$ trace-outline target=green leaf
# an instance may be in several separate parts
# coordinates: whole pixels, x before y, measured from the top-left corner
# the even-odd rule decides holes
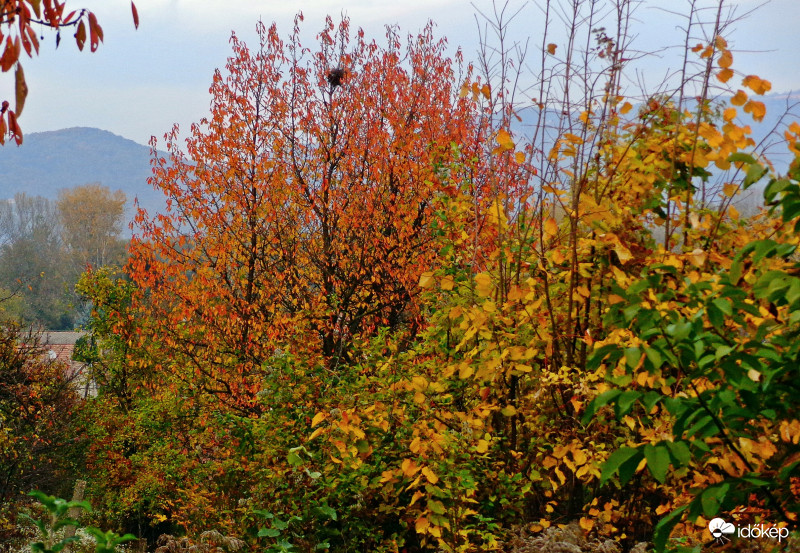
[[[749,165],[753,165],[757,163],[755,159],[752,155],[741,152],[736,152],[728,155],[727,161],[734,163],[741,162]]]
[[[651,347],[645,347],[644,351],[647,358],[651,363],[654,370],[659,369],[663,362],[661,354],[655,349]]]
[[[680,521],[681,516],[688,506],[684,506],[670,512],[670,513],[659,521],[655,527],[653,537],[653,543],[657,553],[662,553],[673,529]]]
[[[585,425],[589,423],[594,414],[602,407],[606,405],[622,393],[620,389],[613,389],[603,393],[594,398],[587,407],[581,422]]]
[[[644,453],[648,468],[655,479],[662,484],[666,481],[666,476],[670,463],[670,457],[667,448],[661,445],[655,446],[648,444],[644,448]]]
[[[791,181],[787,179],[783,178],[784,179],[775,179],[771,180],[765,188],[763,194],[767,204],[773,201],[776,195],[791,186]]]
[[[616,411],[617,417],[621,417],[628,413],[637,399],[641,398],[643,393],[633,390],[628,390],[621,393],[617,399],[616,406]]]
[[[316,515],[321,518],[327,518],[336,521],[337,519],[337,514],[335,509],[327,505],[323,505],[313,508]]]
[[[689,449],[685,442],[681,441],[675,442],[666,442],[667,445],[674,460],[677,464],[673,463],[676,467],[681,466],[685,466],[689,464],[691,460],[691,454]]]
[[[722,503],[730,486],[729,484],[725,483],[717,486],[709,487],[701,493],[700,499],[703,513],[706,518],[712,518],[718,514]]]
[[[290,465],[296,467],[302,465],[303,461],[300,456],[296,453],[294,452],[290,452],[287,457],[287,460]]]
[[[603,465],[600,481],[600,485],[604,484],[605,482],[620,470],[621,466],[632,461],[638,462],[642,455],[638,449],[627,447],[622,447],[612,453]]]
[[[720,311],[726,315],[731,316],[733,311],[732,310],[732,306],[731,302],[727,299],[723,298],[718,298],[711,301]]]
[[[753,163],[749,168],[743,182],[743,187],[747,188],[751,185],[759,181],[769,170],[765,167],[764,167],[757,163]]]
[[[276,529],[272,528],[263,528],[257,533],[258,537],[272,537],[272,538],[276,537],[280,535],[280,531]]]
[[[716,305],[712,303],[706,305],[706,311],[709,321],[715,328],[720,329],[724,324],[725,319],[723,313],[715,306]]]
[[[624,350],[624,354],[627,364],[632,370],[637,368],[642,355],[642,351],[637,347],[629,347]]]

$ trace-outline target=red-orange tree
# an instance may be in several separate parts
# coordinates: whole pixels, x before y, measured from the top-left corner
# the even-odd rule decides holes
[[[260,47],[254,52],[234,36],[227,77],[217,72],[212,83],[212,117],[193,127],[185,154],[179,150],[177,128],[166,137],[171,159],[156,159],[152,183],[168,195],[169,213],[152,219],[140,212],[129,271],[145,295],[156,325],[157,348],[179,356],[194,369],[191,380],[229,403],[248,409],[261,384],[262,366],[279,347],[306,354],[332,371],[353,360],[352,343],[382,326],[414,330],[416,313],[413,303],[418,276],[430,259],[430,201],[439,190],[439,169],[453,159],[455,143],[468,149],[479,141],[481,132],[472,103],[455,96],[456,75],[443,52],[444,43],[433,40],[430,26],[403,51],[398,35],[390,31],[385,48],[366,40],[360,30],[352,40],[347,19],[336,28],[330,19],[320,36],[320,50],[312,55],[299,43],[298,28],[285,45],[274,27],[259,26]]]
[[[512,163],[495,163],[491,176],[479,152],[488,132],[478,106],[459,92],[464,79],[428,26],[404,47],[396,31],[390,29],[383,47],[352,31],[346,19],[336,26],[330,19],[319,36],[319,49],[313,54],[299,43],[299,17],[289,41],[283,42],[274,27],[259,26],[259,46],[253,51],[234,36],[227,72],[214,75],[210,118],[194,126],[182,152],[177,128],[166,137],[170,158],[155,158],[153,184],[168,196],[169,212],[152,218],[140,211],[127,269],[137,288],[131,310],[141,322],[136,363],[149,363],[159,376],[149,397],[173,407],[176,450],[170,453],[179,486],[167,492],[184,498],[180,503],[161,502],[165,516],[178,523],[208,522],[208,511],[224,514],[237,497],[248,496],[251,483],[278,485],[282,471],[293,471],[282,460],[319,409],[335,408],[341,398],[329,390],[357,377],[371,338],[388,329],[396,333],[398,344],[408,344],[417,332],[420,319],[416,302],[419,276],[434,259],[435,198],[453,192],[448,187],[455,179],[472,182],[471,195],[477,202]],[[261,495],[280,505],[275,492]],[[252,433],[259,435],[258,447],[252,446]]]

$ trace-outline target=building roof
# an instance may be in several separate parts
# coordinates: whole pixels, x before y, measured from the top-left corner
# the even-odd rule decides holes
[[[70,345],[74,346],[80,338],[86,335],[86,332],[81,331],[75,332],[60,332],[44,331],[41,336],[43,345]]]

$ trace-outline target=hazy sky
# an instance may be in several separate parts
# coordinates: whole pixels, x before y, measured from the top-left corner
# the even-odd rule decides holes
[[[353,27],[363,27],[368,36],[382,38],[384,24],[397,23],[404,32],[417,32],[429,18],[438,24],[437,34],[446,36],[453,47],[461,45],[467,59],[475,59],[478,41],[474,7],[487,12],[493,8],[489,0],[466,1],[452,0],[304,0],[136,0],[140,18],[140,29],[134,30],[128,0],[69,0],[68,6],[93,9],[105,31],[105,41],[96,53],[79,53],[67,34],[58,50],[54,50],[54,38],[45,31],[38,59],[23,61],[31,92],[20,122],[25,133],[79,126],[97,127],[146,144],[152,134],[160,137],[176,122],[184,129],[208,113],[209,99],[208,89],[214,69],[223,67],[230,52],[229,41],[232,29],[249,43],[255,43],[255,24],[259,17],[268,24],[275,20],[283,35],[289,33],[295,13],[302,10],[305,16],[303,27],[309,47],[328,13],[337,18],[342,12],[350,16]],[[731,3],[740,15],[757,6],[761,7],[726,33],[735,54],[735,68],[745,74],[754,73],[773,82],[773,93],[800,89],[800,65],[797,54],[797,26],[800,21],[800,0],[774,0],[766,3],[753,0],[739,0]],[[636,11],[635,44],[640,50],[651,51],[680,42],[680,19],[654,7],[658,5],[685,12],[690,0],[645,0]],[[540,43],[541,18],[537,0],[526,4],[511,28],[512,37],[522,40],[530,35],[533,47]],[[668,51],[641,64],[644,81],[654,87],[675,63]],[[11,80],[6,73],[0,77],[0,96],[11,97]],[[509,12],[524,3],[511,1]],[[709,5],[711,0],[697,0],[698,4]]]

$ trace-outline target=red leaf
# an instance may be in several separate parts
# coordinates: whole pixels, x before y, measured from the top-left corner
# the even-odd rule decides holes
[[[21,145],[23,141],[23,138],[21,129],[17,123],[15,115],[13,111],[8,111],[8,120],[9,132],[11,136],[16,140],[17,145]]]
[[[131,2],[131,7],[135,28],[138,29],[139,23],[139,18],[137,9],[134,3],[135,2]]]
[[[76,43],[80,51],[82,51],[85,43],[86,37],[86,30],[85,25],[83,21],[81,21],[78,26],[78,28],[75,34]]]

